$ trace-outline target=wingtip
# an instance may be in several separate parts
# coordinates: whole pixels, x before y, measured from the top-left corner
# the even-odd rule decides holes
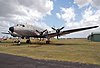
[[[94,26],[96,28],[100,26]]]
[[[0,32],[3,34],[9,34],[11,33]]]

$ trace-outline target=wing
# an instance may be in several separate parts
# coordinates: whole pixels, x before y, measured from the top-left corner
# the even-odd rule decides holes
[[[90,29],[100,27],[98,26],[94,26],[90,27],[87,27],[74,29],[69,30],[61,31],[59,35],[61,36],[66,34],[70,34],[71,33],[80,31]],[[57,36],[56,32],[54,33],[48,34],[49,38]]]

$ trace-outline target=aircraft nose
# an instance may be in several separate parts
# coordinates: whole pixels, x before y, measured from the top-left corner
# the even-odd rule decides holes
[[[13,34],[14,30],[14,27],[10,27],[9,29]]]

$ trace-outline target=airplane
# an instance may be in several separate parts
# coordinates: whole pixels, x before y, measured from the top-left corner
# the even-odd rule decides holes
[[[22,39],[26,38],[26,40],[27,38],[26,43],[30,43],[31,41],[30,42],[30,37],[38,38],[42,39],[40,38],[46,38],[46,44],[49,44],[50,42],[50,38],[57,36],[58,41],[59,39],[59,37],[63,35],[70,34],[71,33],[80,31],[90,29],[100,27],[98,26],[93,26],[81,28],[67,30],[63,30],[63,31],[61,30],[65,28],[63,27],[57,29],[53,27],[51,27],[52,29],[52,31],[48,31],[46,28],[45,30],[39,27],[27,24],[17,24],[17,25],[9,27],[9,29],[8,33],[2,32],[4,34],[9,34],[14,37],[18,37],[18,39],[17,43],[20,44],[21,44],[21,39]]]

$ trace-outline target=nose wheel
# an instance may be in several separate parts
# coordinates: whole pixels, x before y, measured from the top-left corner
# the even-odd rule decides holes
[[[21,38],[19,36],[18,39],[17,44],[20,45],[21,43]],[[14,42],[16,42],[15,40]]]
[[[18,42],[18,46],[19,45],[22,43],[18,40],[17,44]]]

